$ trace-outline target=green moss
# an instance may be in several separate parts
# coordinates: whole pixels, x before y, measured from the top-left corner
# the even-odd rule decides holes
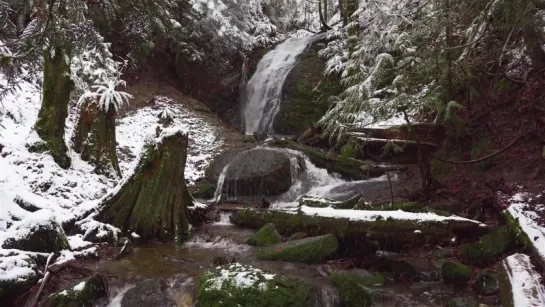
[[[472,264],[486,264],[492,262],[504,252],[512,245],[514,238],[513,234],[510,232],[509,228],[504,226],[505,227],[499,227],[490,233],[480,238],[479,242],[464,244],[461,248],[462,254],[467,261]]]
[[[77,285],[72,288],[53,295],[47,298],[40,306],[43,307],[69,307],[73,306],[90,307],[94,306],[95,302],[100,299],[107,296],[106,285],[102,276],[97,274],[85,281],[83,286]]]
[[[209,199],[213,198],[215,191],[215,186],[212,184],[208,182],[199,182],[192,186],[188,187],[190,192],[194,198],[201,199]]]
[[[8,249],[18,249],[26,251],[49,253],[55,253],[64,250],[69,250],[70,246],[66,236],[60,225],[53,221],[49,221],[48,224],[35,225],[29,228],[28,235],[17,238],[9,238],[3,243],[2,247]]]
[[[308,235],[306,233],[302,232],[296,232],[287,239],[287,241],[292,241],[302,239],[308,237]]]
[[[471,277],[472,272],[469,267],[458,262],[450,261],[446,261],[442,266],[442,273],[443,279],[446,283],[458,285],[462,285],[468,282]]]
[[[339,290],[339,294],[342,306],[351,307],[368,307],[372,305],[372,299],[370,294],[366,287],[373,285],[384,283],[382,276],[378,275],[376,277],[364,278],[357,275],[346,272],[336,272],[331,277],[331,281],[335,287]]]
[[[256,233],[248,240],[248,244],[258,246],[264,247],[280,243],[281,237],[276,230],[275,225],[271,223],[265,225]]]
[[[315,263],[331,257],[337,252],[338,246],[337,238],[333,235],[323,235],[325,236],[314,237],[291,241],[260,249],[256,251],[256,253],[259,259],[288,261],[308,263]]]
[[[201,275],[198,282],[198,307],[215,307],[220,305],[227,307],[252,307],[256,306],[271,307],[282,307],[286,306],[295,307],[313,307],[315,303],[315,296],[310,285],[302,280],[294,279],[276,275],[275,276],[249,266],[237,264],[230,264],[218,268],[214,270]],[[237,283],[237,277],[242,274],[247,281],[254,281],[245,285]]]
[[[473,285],[475,292],[481,295],[491,295],[496,294],[499,290],[498,277],[498,273],[494,271],[489,270],[485,270],[478,275]]]
[[[504,219],[505,220],[510,232],[514,237],[518,243],[522,245],[524,250],[527,252],[531,252],[533,248],[533,244],[529,237],[528,236],[524,231],[522,231],[517,220],[507,211],[505,211],[503,215]]]

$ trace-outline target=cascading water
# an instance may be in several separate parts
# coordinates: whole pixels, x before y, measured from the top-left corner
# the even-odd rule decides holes
[[[247,84],[245,96],[246,101],[245,108],[245,132],[250,135],[257,131],[260,132],[270,132],[272,126],[273,120],[279,109],[283,84],[287,76],[295,64],[297,56],[304,51],[309,44],[315,39],[315,36],[304,36],[306,37],[290,38],[279,45],[273,50],[265,54],[265,55],[258,64],[256,71]]]

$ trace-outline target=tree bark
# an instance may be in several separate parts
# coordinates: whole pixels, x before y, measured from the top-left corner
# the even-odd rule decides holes
[[[194,206],[194,201],[184,181],[184,172],[187,155],[188,135],[180,132],[168,135],[161,135],[157,140],[147,143],[141,156],[140,161],[133,174],[122,182],[117,193],[105,199],[101,205],[98,219],[104,222],[109,223],[127,232],[136,232],[145,240],[157,239],[163,241],[173,241],[178,244],[185,242],[189,235],[190,216],[189,207]]]
[[[338,5],[339,3],[339,7],[341,19],[343,23],[343,26],[346,26],[348,23],[348,17],[346,13],[346,9],[344,6],[344,0],[339,0]]]
[[[115,116],[115,111],[112,107],[106,113],[97,106],[93,101],[82,105],[77,125],[77,129],[73,142],[75,151],[81,154],[81,158],[95,166],[95,171],[100,174],[113,175],[121,176],[116,149]]]
[[[324,17],[322,9],[322,0],[319,0],[318,2],[319,8],[318,6],[319,12],[319,18],[322,25],[322,30],[324,31],[328,31],[332,29],[327,23],[326,19]],[[326,9],[327,11],[327,8]]]
[[[36,132],[45,143],[45,150],[49,151],[53,157],[55,162],[61,167],[66,169],[70,167],[71,161],[67,154],[67,147],[64,140],[64,133],[65,123],[68,113],[68,105],[70,97],[71,86],[70,73],[70,64],[66,59],[70,57],[70,52],[61,47],[55,46],[53,55],[51,50],[45,50],[44,55],[43,88],[43,95],[41,107],[35,127]]]

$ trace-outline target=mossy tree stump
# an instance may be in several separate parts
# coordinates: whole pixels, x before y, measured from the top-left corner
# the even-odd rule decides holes
[[[184,180],[184,173],[187,155],[188,135],[181,131],[162,131],[158,137],[146,143],[138,165],[133,174],[125,179],[120,185],[118,191],[105,199],[100,207],[99,220],[109,223],[127,232],[133,231],[139,234],[144,240],[155,239],[163,241],[173,241],[177,243],[182,243],[188,239],[190,222],[189,207],[194,206],[194,200],[189,191]]]
[[[43,95],[41,107],[35,127],[36,132],[45,143],[45,148],[42,146],[34,147],[49,151],[53,157],[55,162],[61,167],[66,169],[70,167],[71,161],[67,153],[67,147],[64,140],[64,135],[65,121],[68,115],[68,106],[72,84],[70,78],[70,63],[65,59],[70,58],[70,51],[60,46],[56,46],[49,50],[45,50],[44,55],[43,82]],[[28,149],[32,150],[32,146]]]
[[[116,149],[116,143],[115,120],[116,113],[115,108],[110,108],[106,111],[101,109],[95,101],[88,101],[81,106],[79,118],[77,124],[77,129],[73,141],[75,151],[80,154],[82,159],[89,162],[95,166],[95,171],[100,174],[110,174],[114,173],[121,178],[121,174]]]

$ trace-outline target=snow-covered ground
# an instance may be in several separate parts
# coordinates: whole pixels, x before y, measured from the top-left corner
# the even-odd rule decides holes
[[[545,306],[545,288],[541,281],[541,277],[537,272],[531,263],[529,256],[522,254],[515,254],[508,257],[503,261],[502,266],[510,285],[512,301],[514,307],[540,307]]]
[[[33,129],[39,111],[41,99],[41,89],[37,82],[22,81],[19,85],[20,89],[3,98],[0,105],[0,143],[3,147],[0,155],[0,255],[17,254],[9,258],[0,260],[0,280],[4,278],[13,278],[14,273],[28,274],[24,258],[29,253],[1,248],[6,239],[23,235],[28,228],[28,224],[37,224],[53,219],[59,224],[73,220],[99,203],[99,199],[116,186],[120,180],[108,178],[93,172],[94,167],[81,159],[77,153],[70,151],[72,166],[66,170],[59,167],[50,155],[43,153],[30,153],[27,149],[27,144],[35,142],[38,138]],[[121,170],[125,176],[135,167],[147,136],[154,133],[160,117],[167,112],[173,117],[172,128],[189,132],[190,142],[185,174],[188,183],[192,183],[204,175],[204,171],[211,158],[219,149],[222,142],[216,127],[212,126],[196,113],[182,105],[169,105],[167,97],[159,97],[157,105],[144,108],[129,114],[118,121],[116,131]],[[70,145],[76,118],[76,108],[71,107],[69,117],[66,123],[65,142]],[[80,249],[90,245],[80,236],[70,236],[69,242],[72,249]],[[38,207],[39,211],[31,212],[24,209],[17,203],[29,202]],[[87,221],[83,226],[108,228],[95,221]]]

